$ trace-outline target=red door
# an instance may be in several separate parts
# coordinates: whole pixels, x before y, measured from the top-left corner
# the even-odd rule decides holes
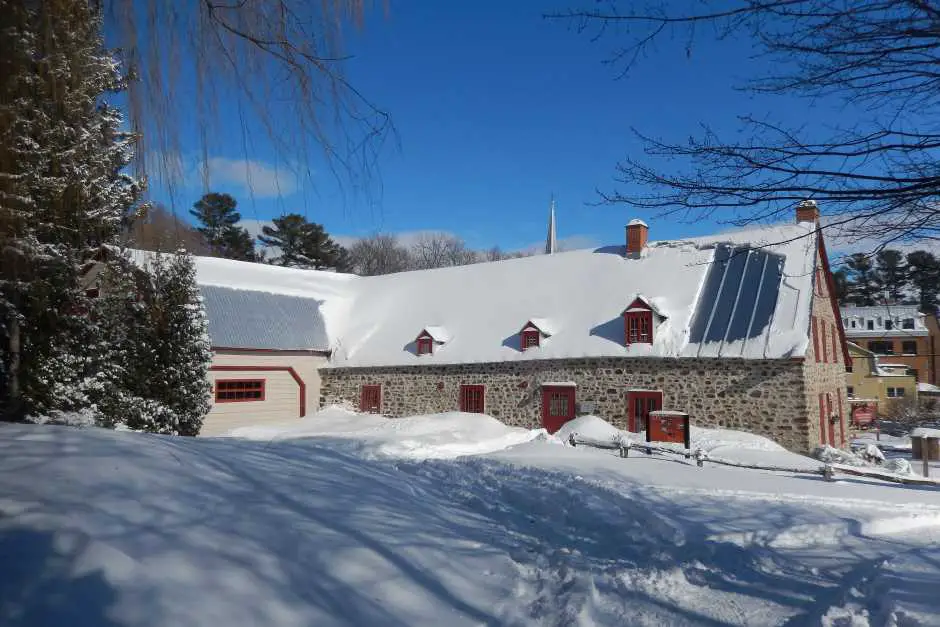
[[[542,417],[543,427],[550,433],[554,433],[559,430],[562,425],[575,417],[575,386],[545,386],[542,390]]]
[[[827,393],[826,396],[826,404],[828,428],[828,440],[831,446],[835,446],[836,439],[835,438],[835,424],[832,419],[833,415],[833,408],[831,394]]]
[[[662,409],[663,401],[663,394],[659,391],[629,391],[627,394],[627,410],[629,431],[634,432],[646,431],[648,423],[648,418],[649,412]]]
[[[820,431],[821,445],[827,445],[826,439],[827,427],[826,429],[827,417],[825,401],[825,396],[823,393],[819,393],[818,397],[819,405]]]
[[[360,411],[364,413],[381,413],[381,385],[362,385],[361,389],[360,404]]]

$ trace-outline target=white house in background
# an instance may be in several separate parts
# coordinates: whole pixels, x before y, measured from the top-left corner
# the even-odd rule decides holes
[[[644,430],[650,410],[669,409],[689,412],[694,424],[747,430],[774,438],[793,450],[807,450],[821,443],[841,445],[847,436],[845,375],[846,348],[815,203],[807,202],[798,207],[796,223],[684,240],[649,242],[649,226],[638,219],[628,223],[624,245],[551,254],[465,266],[367,277],[284,268],[212,258],[196,258],[197,281],[205,301],[214,353],[212,372],[214,404],[202,433],[219,433],[244,424],[309,417],[323,404],[344,402],[391,416],[457,410],[488,413],[510,424],[554,430],[580,413],[594,412],[626,429]],[[140,264],[149,253],[136,253]]]

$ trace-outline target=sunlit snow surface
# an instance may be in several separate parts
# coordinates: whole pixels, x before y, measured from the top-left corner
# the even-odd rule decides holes
[[[567,445],[541,432],[510,428],[484,416],[458,413],[390,420],[332,409],[280,428],[243,430],[227,438],[188,439],[52,426],[0,425],[0,625],[156,626],[171,625],[265,625],[290,626],[373,625],[908,625],[939,624],[940,598],[940,493],[933,489],[914,489],[849,478],[831,484],[811,475],[751,471],[638,454],[622,460],[615,452]],[[758,437],[730,432],[698,433],[725,459],[736,455],[799,458]]]

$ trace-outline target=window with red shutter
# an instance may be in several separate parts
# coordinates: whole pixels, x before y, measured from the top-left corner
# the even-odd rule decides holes
[[[625,316],[626,336],[625,341],[627,345],[638,343],[652,343],[652,311],[641,311],[639,312],[626,312]]]
[[[485,405],[484,401],[485,395],[485,390],[483,385],[461,385],[460,390],[460,411],[470,413],[484,413]]]
[[[433,340],[429,337],[420,337],[416,340],[417,354],[420,355],[428,355],[433,353]]]
[[[540,333],[538,330],[528,329],[521,332],[521,338],[520,342],[522,351],[532,348],[538,347],[540,344]]]

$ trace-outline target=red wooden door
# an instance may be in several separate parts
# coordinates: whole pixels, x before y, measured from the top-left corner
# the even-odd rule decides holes
[[[835,438],[835,424],[832,419],[833,415],[833,407],[831,395],[832,394],[826,393],[826,410],[827,412],[826,416],[828,424],[828,440],[831,446],[835,446],[836,439]]]
[[[631,391],[627,393],[627,410],[629,431],[634,432],[646,431],[648,423],[648,418],[649,412],[662,409],[663,399],[663,394],[659,391]]]
[[[575,386],[545,386],[542,390],[542,419],[543,427],[550,433],[554,433],[560,429],[563,424],[575,418]]]
[[[381,385],[363,385],[361,388],[360,407],[360,411],[367,413],[381,413]]]

